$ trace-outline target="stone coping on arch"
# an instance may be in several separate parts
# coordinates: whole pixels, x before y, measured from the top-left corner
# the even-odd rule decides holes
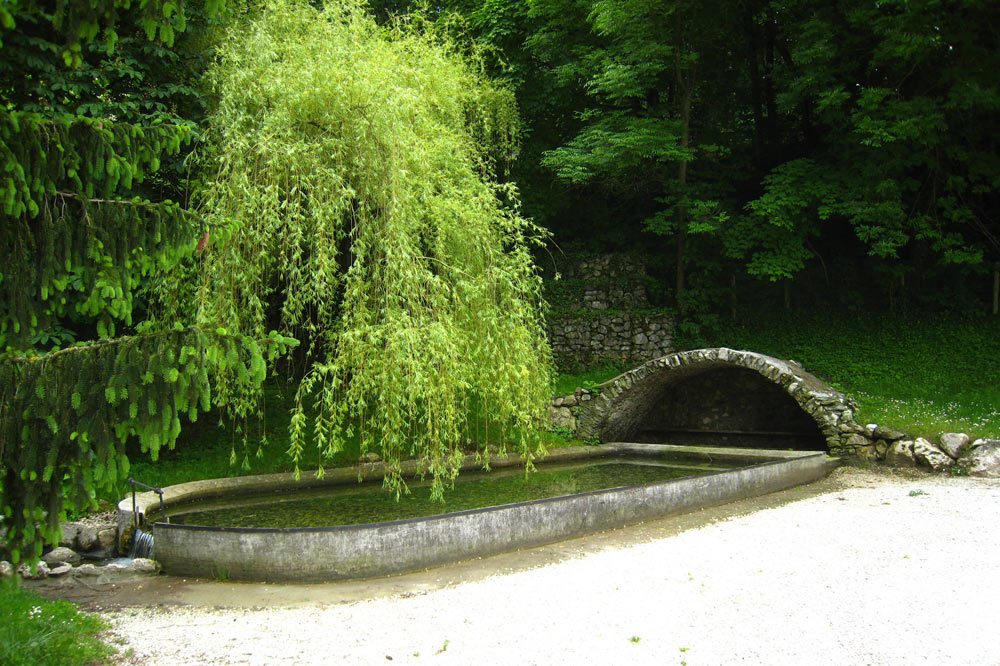
[[[865,429],[855,421],[856,403],[844,394],[805,370],[799,363],[754,352],[720,347],[676,352],[644,363],[594,388],[597,397],[581,406],[578,415],[577,435],[585,438],[595,437],[602,441],[626,440],[633,435],[638,412],[643,408],[643,401],[649,399],[649,392],[716,368],[735,367],[753,371],[782,389],[812,418],[826,441],[830,453],[834,455],[852,454],[854,446],[866,446]]]

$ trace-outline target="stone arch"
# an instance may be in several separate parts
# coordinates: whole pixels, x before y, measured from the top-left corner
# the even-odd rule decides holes
[[[597,395],[579,411],[577,434],[583,438],[596,437],[602,442],[647,440],[658,430],[697,434],[704,420],[704,434],[728,432],[733,435],[803,436],[798,447],[825,449],[834,454],[850,453],[865,431],[854,419],[856,405],[845,395],[804,370],[799,364],[752,352],[718,347],[674,353],[645,363],[595,388]],[[732,404],[732,411],[719,408],[722,400]]]

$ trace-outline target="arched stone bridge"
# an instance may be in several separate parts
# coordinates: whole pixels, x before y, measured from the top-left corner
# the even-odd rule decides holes
[[[711,348],[674,353],[648,362],[588,392],[579,391],[575,401],[576,431],[583,438],[597,437],[600,441],[667,441],[678,443],[708,442],[736,446],[754,446],[762,448],[799,448],[825,450],[837,455],[857,453],[854,449],[869,444],[863,427],[854,420],[856,405],[846,396],[805,371],[799,364],[756,353],[722,348]]]

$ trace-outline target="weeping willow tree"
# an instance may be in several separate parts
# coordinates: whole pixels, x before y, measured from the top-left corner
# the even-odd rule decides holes
[[[386,485],[397,493],[405,489],[399,461],[416,457],[437,494],[457,473],[465,449],[478,447],[487,466],[491,452],[479,435],[488,427],[500,453],[512,450],[530,458],[542,452],[535,433],[549,385],[550,352],[544,333],[539,280],[529,252],[542,233],[513,208],[514,192],[489,177],[516,147],[517,117],[511,93],[493,85],[446,43],[411,24],[380,28],[356,1],[329,3],[318,9],[304,2],[270,2],[257,19],[234,31],[222,44],[212,77],[220,99],[210,123],[217,173],[206,189],[203,208],[207,224],[219,230],[199,260],[198,316],[250,337],[261,337],[279,317],[281,332],[307,341],[313,363],[299,386],[291,427],[291,453],[297,465],[322,461],[358,437],[362,451],[377,451],[387,464]]]

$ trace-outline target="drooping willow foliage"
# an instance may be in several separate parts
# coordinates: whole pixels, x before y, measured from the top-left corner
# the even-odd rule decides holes
[[[493,440],[529,456],[538,452],[534,433],[548,387],[550,352],[544,335],[539,281],[528,250],[541,232],[510,207],[511,189],[490,181],[493,167],[516,147],[517,120],[511,94],[491,84],[445,44],[411,27],[380,28],[356,1],[329,3],[319,10],[303,2],[270,2],[258,19],[232,33],[221,46],[214,79],[220,101],[210,124],[219,171],[207,189],[203,210],[212,228],[225,228],[205,251],[198,297],[200,316],[256,338],[268,330],[279,307],[281,330],[307,340],[315,362],[300,385],[292,425],[292,456],[302,462],[310,436],[322,456],[340,450],[349,437],[360,438],[362,450],[378,450],[390,469],[387,485],[398,492],[406,487],[399,475],[399,460],[414,455],[434,480],[437,493],[456,473],[462,454],[485,424],[500,431]]]

